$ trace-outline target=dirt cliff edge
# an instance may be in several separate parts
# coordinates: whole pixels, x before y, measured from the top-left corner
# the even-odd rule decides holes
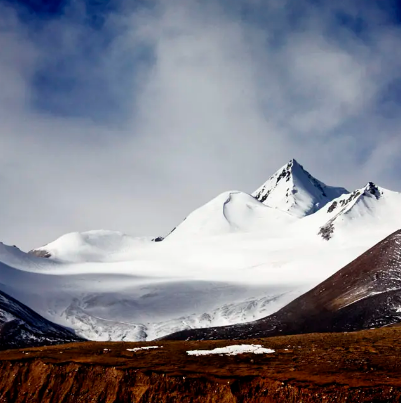
[[[345,385],[327,385],[319,388],[308,386],[293,385],[289,382],[284,382],[266,379],[262,377],[246,377],[234,380],[218,379],[213,380],[202,377],[173,376],[149,371],[140,371],[132,369],[121,369],[96,365],[86,365],[74,363],[64,364],[47,364],[38,359],[28,363],[14,362],[1,362],[0,367],[1,375],[0,386],[0,401],[12,403],[41,402],[76,403],[80,402],[125,403],[162,403],[183,402],[216,403],[295,402],[394,402],[401,398],[401,389],[390,386],[363,387],[351,388]]]

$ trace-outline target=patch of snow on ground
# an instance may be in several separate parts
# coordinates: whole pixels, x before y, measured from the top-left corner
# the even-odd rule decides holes
[[[141,347],[129,349],[126,350],[129,351],[134,352],[142,350],[148,350],[152,349],[163,348],[163,346],[148,346],[144,347]]]
[[[221,355],[228,355],[230,356],[247,353],[260,354],[270,354],[276,352],[272,349],[264,348],[260,345],[256,345],[252,344],[252,345],[243,344],[241,345],[233,345],[221,348],[216,348],[212,350],[193,350],[187,351],[188,355],[200,356],[205,355],[212,355],[216,354]]]

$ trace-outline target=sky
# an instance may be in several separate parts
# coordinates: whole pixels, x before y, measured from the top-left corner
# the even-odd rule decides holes
[[[327,184],[343,186],[352,190],[372,181],[386,188],[401,192],[401,8],[397,1],[241,0],[224,1],[98,0],[0,0],[0,240],[26,250],[45,244],[68,232],[101,229],[117,230],[136,236],[157,236],[166,234],[190,212],[224,191],[231,190],[253,191],[291,158],[295,158],[313,175]]]

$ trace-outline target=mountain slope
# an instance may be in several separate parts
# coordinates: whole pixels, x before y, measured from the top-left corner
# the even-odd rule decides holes
[[[318,234],[325,240],[329,240],[337,235],[345,232],[357,234],[366,231],[375,231],[379,229],[386,229],[389,233],[393,230],[394,222],[396,222],[400,212],[401,194],[379,187],[370,181],[366,186],[351,193],[343,195],[330,203],[323,209],[316,214],[316,218],[326,222],[320,226]]]
[[[316,179],[308,172],[294,159],[281,168],[273,175],[259,188],[252,194],[256,199],[269,206],[289,213],[297,217],[302,217],[316,212],[329,202],[345,193],[349,193],[345,188],[328,186]]]
[[[228,265],[220,248],[216,251],[214,242],[209,246],[214,249],[205,254],[207,246],[182,247],[181,241],[174,248],[169,244],[150,242],[146,248],[135,249],[135,253],[125,260],[96,262],[69,262],[51,258],[43,259],[23,252],[16,248],[0,244],[0,289],[33,309],[48,320],[75,330],[77,334],[92,340],[147,340],[156,338],[187,327],[216,325],[243,322],[262,317],[275,311],[301,293],[290,287],[282,287],[280,283],[262,286],[248,281],[240,281],[235,278],[238,271],[232,264]],[[211,254],[217,257],[213,267]],[[230,273],[220,271],[225,265]],[[227,256],[232,256],[232,250],[227,250]],[[202,278],[198,275],[202,267]]]
[[[316,287],[293,301],[273,315],[250,323],[216,328],[188,330],[167,336],[166,339],[176,340],[231,339],[264,337],[285,334],[294,334],[318,332],[349,331],[383,326],[401,322],[401,230],[398,230],[376,245]]]
[[[101,230],[91,230],[93,231],[67,233],[54,241],[41,247],[32,250],[28,253],[39,257],[52,258],[73,262],[98,261],[103,261],[109,259],[118,259],[126,252],[142,246],[142,245],[151,241],[151,238],[141,237],[143,238],[134,238],[117,231]]]
[[[58,344],[76,341],[83,341],[84,339],[75,335],[70,331],[45,319],[29,308],[5,293],[0,291],[0,349],[28,347],[45,345]]]
[[[221,235],[231,233],[263,231],[274,231],[284,227],[295,219],[290,215],[267,206],[260,202],[250,195],[239,191],[229,191],[221,194],[193,212],[165,238],[164,242],[172,240]]]

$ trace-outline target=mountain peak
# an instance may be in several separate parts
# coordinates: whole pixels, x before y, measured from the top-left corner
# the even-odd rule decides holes
[[[298,163],[298,161],[296,159],[292,158],[287,165],[295,166],[299,166],[302,167],[302,165]]]
[[[344,188],[328,186],[315,178],[299,164],[297,160],[291,159],[287,164],[282,167],[273,175],[259,188],[252,194],[259,201],[271,207],[285,211],[295,216],[302,217],[313,213],[323,207],[327,203],[345,193],[349,192]]]
[[[369,193],[376,197],[376,199],[379,199],[382,193],[377,185],[372,182],[367,182],[369,183],[365,186],[364,190]]]

